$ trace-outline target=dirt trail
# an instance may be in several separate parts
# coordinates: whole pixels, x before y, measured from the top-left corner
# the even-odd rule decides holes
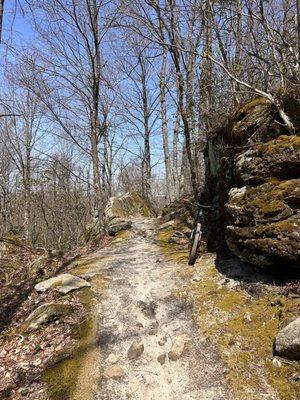
[[[129,239],[116,240],[109,246],[97,254],[107,260],[91,265],[90,274],[104,272],[109,281],[108,287],[103,296],[99,296],[99,302],[94,312],[101,317],[97,342],[99,351],[97,365],[93,356],[93,364],[84,365],[80,380],[86,381],[98,375],[101,383],[99,388],[91,387],[90,397],[85,393],[85,399],[102,400],[132,399],[137,400],[205,400],[228,400],[232,398],[222,380],[223,367],[214,349],[199,332],[193,321],[192,309],[188,304],[175,299],[172,293],[184,285],[178,273],[185,265],[178,263],[166,261],[154,239],[155,220],[134,220]],[[166,360],[163,366],[157,361],[157,357],[170,351],[176,337],[183,335],[188,343],[187,349],[177,361]],[[119,380],[100,378],[102,371],[116,363],[125,371],[125,376]],[[144,346],[144,352],[138,359],[129,361],[127,352],[133,341],[141,341]],[[79,392],[74,398],[81,399]]]

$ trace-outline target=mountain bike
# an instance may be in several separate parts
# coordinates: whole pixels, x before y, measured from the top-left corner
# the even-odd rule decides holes
[[[198,204],[198,210],[197,215],[195,220],[195,224],[191,234],[190,241],[190,248],[189,252],[188,265],[194,265],[198,256],[198,252],[200,244],[202,232],[201,227],[201,220],[203,213],[202,208],[208,208],[212,209],[216,207],[203,205]]]

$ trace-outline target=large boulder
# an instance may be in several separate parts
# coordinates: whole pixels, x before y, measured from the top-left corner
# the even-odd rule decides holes
[[[69,274],[61,274],[57,276],[41,282],[35,285],[35,289],[38,293],[42,293],[48,290],[56,288],[60,294],[66,294],[72,291],[87,287],[90,287],[90,283],[79,277]]]
[[[289,324],[281,330],[278,334],[276,338],[275,345],[275,353],[281,357],[293,360],[300,360],[300,317]]]
[[[294,125],[295,131],[291,132],[285,127],[275,106],[269,101],[263,98],[254,99],[236,108],[226,122],[211,135],[207,151],[208,167],[206,185],[211,204],[218,204],[219,216],[216,212],[215,223],[211,224],[215,229],[219,226],[222,233],[218,238],[219,244],[224,237],[230,249],[243,260],[259,266],[300,266],[300,232],[299,228],[300,218],[300,123],[299,115],[300,109],[300,93],[296,91],[287,95],[278,96],[278,100]]]
[[[154,211],[151,207],[147,200],[142,197],[136,192],[130,192],[120,197],[114,197],[110,198],[107,206],[105,212],[106,217],[110,221],[116,218],[120,218],[141,217],[155,217],[156,215]]]

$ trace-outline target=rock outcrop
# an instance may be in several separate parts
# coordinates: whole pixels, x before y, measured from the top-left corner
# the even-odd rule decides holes
[[[141,217],[154,217],[155,213],[148,202],[144,199],[136,192],[130,192],[120,197],[114,197],[110,198],[109,202],[106,208],[105,214],[109,222],[110,221],[116,218],[120,218]]]
[[[267,267],[274,266],[280,268],[284,265],[299,267],[300,262],[300,124],[297,116],[300,112],[300,93],[294,92],[290,96],[282,98],[282,105],[296,129],[289,133],[274,106],[266,99],[258,98],[248,102],[240,107],[229,117],[228,122],[215,132],[210,140],[208,148],[208,161],[209,169],[207,179],[211,201],[218,206],[220,212],[219,222],[230,250],[243,260],[259,266]]]
[[[133,217],[145,217],[147,218],[156,216],[156,214],[147,200],[146,200],[136,192],[129,192],[124,195],[119,197],[111,197],[108,202],[107,206],[105,208],[105,221],[104,224],[97,214],[88,225],[81,236],[80,241],[82,245],[89,243],[96,243],[102,240],[106,230],[110,236],[114,236],[121,231],[130,229],[132,224],[130,219]]]
[[[108,234],[111,236],[115,236],[118,232],[130,229],[132,225],[132,221],[130,219],[133,217],[153,217],[156,215],[154,211],[148,202],[136,192],[129,192],[124,195],[120,197],[114,197],[110,198],[107,206],[105,210],[105,214],[108,226]]]
[[[230,190],[227,208],[231,224],[226,226],[226,237],[229,248],[241,258],[254,264],[263,266],[274,265],[278,263],[297,264],[300,260],[300,211],[294,208],[300,201],[300,179],[290,179],[292,180],[280,181],[275,180],[268,182],[256,187],[243,188]]]
[[[99,220],[98,216],[95,216],[90,222],[85,229],[82,235],[81,234],[80,242],[83,246],[87,243],[96,243],[100,241],[103,236],[103,228],[104,230],[103,223]]]
[[[255,145],[250,149],[237,156],[236,160],[235,169],[236,174],[239,180],[248,184],[260,184],[270,179],[270,177],[280,179],[290,179],[300,177],[300,140],[299,136],[280,135],[277,139]]]

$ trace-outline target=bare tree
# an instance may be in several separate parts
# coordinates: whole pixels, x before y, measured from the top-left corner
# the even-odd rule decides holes
[[[123,54],[119,59],[120,70],[126,77],[126,86],[120,94],[122,99],[123,117],[127,124],[131,126],[136,133],[135,138],[141,154],[142,193],[144,197],[150,200],[152,196],[151,187],[151,172],[152,168],[151,161],[151,139],[157,118],[158,94],[155,87],[153,71],[155,66],[152,62],[153,55],[147,44],[147,42],[132,36],[124,48]]]
[[[27,89],[18,88],[18,91],[12,86],[7,94],[13,102],[11,106],[14,110],[16,115],[10,118],[5,118],[4,122],[1,126],[2,130],[1,140],[7,151],[11,159],[21,176],[24,193],[24,234],[26,239],[30,239],[32,227],[31,218],[31,203],[32,181],[32,175],[33,153],[34,147],[42,135],[40,129],[42,117],[40,107],[40,103],[36,97]]]
[[[101,54],[102,42],[110,27],[117,15],[117,11],[112,9],[112,2],[105,2],[101,0],[91,0],[84,2],[51,0],[39,2],[35,5],[39,11],[44,13],[46,19],[44,24],[36,24],[36,28],[44,45],[42,49],[36,51],[37,57],[28,59],[28,64],[32,67],[34,75],[30,79],[31,87],[35,94],[40,97],[47,108],[51,119],[56,123],[67,139],[71,141],[85,154],[91,157],[93,168],[94,207],[101,219],[103,215],[106,197],[103,190],[99,152],[99,146],[107,135],[107,107],[103,106],[107,92],[113,90],[105,70],[105,61]]]

